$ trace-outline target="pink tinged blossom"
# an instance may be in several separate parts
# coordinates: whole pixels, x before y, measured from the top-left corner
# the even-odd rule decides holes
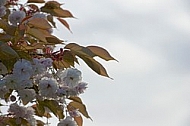
[[[6,7],[4,6],[0,6],[0,17],[4,17],[2,16],[6,15]]]
[[[9,16],[8,18],[11,24],[15,25],[16,27],[22,20],[23,19],[24,19],[26,15],[24,11],[13,11]]]
[[[60,121],[57,125],[58,126],[78,126],[76,122],[74,121],[72,117],[68,116],[65,118],[65,119]]]
[[[77,94],[81,94],[84,93],[85,89],[86,90],[88,84],[84,82],[80,82],[77,86],[74,87],[77,93]]]
[[[33,73],[33,71],[32,66],[30,62],[24,59],[20,59],[22,60],[18,60],[14,65],[13,71],[13,75],[20,78],[21,79],[26,80],[24,79],[29,79]]]
[[[55,97],[56,92],[58,87],[58,85],[57,81],[53,78],[51,78],[43,77],[39,82],[39,86],[38,84],[39,88],[39,91],[41,95],[41,96],[48,97]]]
[[[56,92],[57,96],[61,97],[66,95],[67,93],[67,89],[61,87],[59,88],[58,88]]]
[[[76,109],[75,110],[69,111],[69,115],[72,117],[79,117],[80,116],[80,112]]]
[[[51,67],[52,65],[53,60],[50,58],[41,58],[40,60],[41,64],[43,64],[47,69],[47,67]]]

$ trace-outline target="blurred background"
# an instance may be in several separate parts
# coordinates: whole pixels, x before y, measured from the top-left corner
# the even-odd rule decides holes
[[[60,2],[65,3],[62,7],[71,11],[77,19],[67,19],[73,33],[70,33],[62,24],[58,23],[58,28],[53,32],[60,38],[72,42],[76,42],[81,45],[86,46],[91,45],[95,45],[103,47],[109,51],[112,56],[116,58],[119,62],[113,61],[106,62],[100,59],[96,59],[105,66],[110,76],[115,80],[99,76],[94,72],[81,60],[80,65],[76,67],[83,72],[83,81],[89,83],[87,91],[81,96],[93,121],[84,118],[84,126],[171,126],[190,126],[190,51],[190,0],[103,0],[71,0],[65,1],[63,0]],[[55,125],[58,121],[54,120],[51,125]]]

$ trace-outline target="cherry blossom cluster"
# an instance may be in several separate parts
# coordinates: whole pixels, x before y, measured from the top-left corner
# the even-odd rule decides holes
[[[19,98],[24,105],[28,103],[32,103],[37,97],[43,99],[52,99],[60,101],[60,103],[65,104],[67,104],[66,103],[65,99],[71,96],[77,96],[84,92],[87,87],[87,83],[86,82],[82,82],[81,71],[75,68],[68,68],[63,70],[61,69],[57,71],[53,69],[52,62],[54,61],[50,58],[33,58],[33,60],[31,61],[23,59],[18,60],[14,65],[14,66],[12,74],[8,74],[3,77],[1,77],[0,82],[0,92],[1,90],[0,98],[3,99],[6,94],[11,90],[12,90],[16,93],[17,93]],[[17,104],[16,97],[14,97],[14,92],[12,95],[11,101],[14,102],[10,107],[9,110],[10,114],[15,116],[16,117],[26,118],[31,124],[35,126],[35,122],[33,119],[33,115],[32,108],[26,108]],[[68,123],[71,122],[71,125],[74,126],[74,124],[76,124],[72,118],[71,120],[72,117],[79,116],[79,114],[77,110],[68,111],[70,116],[63,120],[57,125],[59,126],[63,126],[67,125],[64,123]],[[35,87],[39,88],[36,90],[33,88]],[[28,116],[29,114],[30,112],[30,116]]]

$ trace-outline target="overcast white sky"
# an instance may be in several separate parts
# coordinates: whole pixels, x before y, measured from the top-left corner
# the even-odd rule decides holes
[[[64,27],[60,27],[54,32],[61,38],[72,42],[76,42],[83,46],[92,45],[96,45],[104,47],[120,62],[118,63],[114,61],[107,62],[99,60],[106,68],[109,74],[114,80],[99,76],[93,72],[82,62],[79,68],[83,73],[83,80],[89,83],[89,88],[82,96],[83,101],[87,106],[89,113],[93,120],[84,119],[84,126],[190,126],[190,49],[190,0],[71,0],[65,1],[60,1],[66,4],[62,7],[70,10],[78,19],[68,19],[67,21],[70,23],[73,34],[70,34]]]

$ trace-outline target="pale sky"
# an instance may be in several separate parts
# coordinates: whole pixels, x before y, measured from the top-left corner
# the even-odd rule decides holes
[[[103,0],[70,0],[61,2],[66,3],[62,7],[70,10],[77,19],[67,19],[70,24],[73,34],[69,33],[65,28],[60,26],[53,32],[61,38],[72,42],[76,42],[81,45],[85,46],[90,45],[97,45],[105,48],[120,62],[112,61],[107,62],[99,60],[106,68],[109,74],[114,80],[99,76],[91,70],[82,62],[80,67],[76,66],[83,72],[83,81],[89,83],[87,91],[81,96],[93,121],[84,118],[84,126],[190,126],[190,120],[190,53],[190,0]],[[54,125],[52,121],[52,126]]]

